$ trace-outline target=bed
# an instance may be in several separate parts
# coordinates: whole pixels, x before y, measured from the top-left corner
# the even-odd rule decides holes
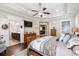
[[[51,50],[55,50],[56,46],[53,44],[56,44],[56,37],[50,36],[44,36],[46,37],[39,38],[31,42],[29,46],[27,47],[30,48],[30,49],[38,52],[42,55],[48,55],[52,54],[53,55],[56,53],[51,51]],[[52,47],[53,47],[53,48],[52,49]]]
[[[27,55],[32,55],[32,52],[36,56],[37,54],[38,56],[77,56],[78,54],[75,54],[74,51],[79,49],[79,43],[75,45],[72,45],[76,47],[74,49],[72,49],[72,46],[70,46],[70,42],[73,41],[73,39],[68,41],[68,43],[65,42],[65,41],[67,41],[67,40],[64,41],[64,42],[63,41],[56,41],[57,38],[52,36],[45,36],[45,37],[39,38],[31,42],[29,45],[27,49]],[[69,38],[67,37],[66,39]],[[78,39],[77,37],[76,39]],[[65,37],[64,37],[65,38]],[[69,39],[70,39],[70,38]],[[65,43],[64,42],[65,42]]]

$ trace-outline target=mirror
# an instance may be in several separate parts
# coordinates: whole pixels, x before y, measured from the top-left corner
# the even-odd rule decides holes
[[[7,24],[3,24],[2,27],[2,29],[7,29],[8,27],[8,25]]]

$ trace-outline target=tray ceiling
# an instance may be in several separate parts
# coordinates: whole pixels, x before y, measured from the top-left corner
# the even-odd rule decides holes
[[[79,4],[77,3],[42,3],[41,7],[42,5],[42,8],[45,7],[48,9],[44,10],[51,13],[48,15],[44,14],[43,17],[44,18],[53,18],[58,19],[62,18],[75,16],[79,11],[79,6],[78,8]],[[3,11],[15,14],[26,17],[26,16],[33,17],[39,17],[39,15],[34,16],[32,15],[36,13],[31,10],[39,10],[39,8],[40,8],[38,3],[0,3],[0,11]]]

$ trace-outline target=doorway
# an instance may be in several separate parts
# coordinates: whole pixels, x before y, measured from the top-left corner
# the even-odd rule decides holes
[[[10,28],[10,35],[9,46],[12,46],[20,43],[20,25],[19,27],[20,23],[18,21],[14,20],[10,20],[10,24],[9,22]]]
[[[39,25],[39,35],[42,36],[47,36],[48,34],[48,23],[46,22],[40,22]]]

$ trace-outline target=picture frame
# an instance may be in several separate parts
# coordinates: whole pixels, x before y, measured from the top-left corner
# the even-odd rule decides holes
[[[2,29],[8,29],[8,25],[7,24],[3,24],[2,27]]]
[[[70,31],[70,21],[62,21],[62,32],[65,33],[69,33]]]

